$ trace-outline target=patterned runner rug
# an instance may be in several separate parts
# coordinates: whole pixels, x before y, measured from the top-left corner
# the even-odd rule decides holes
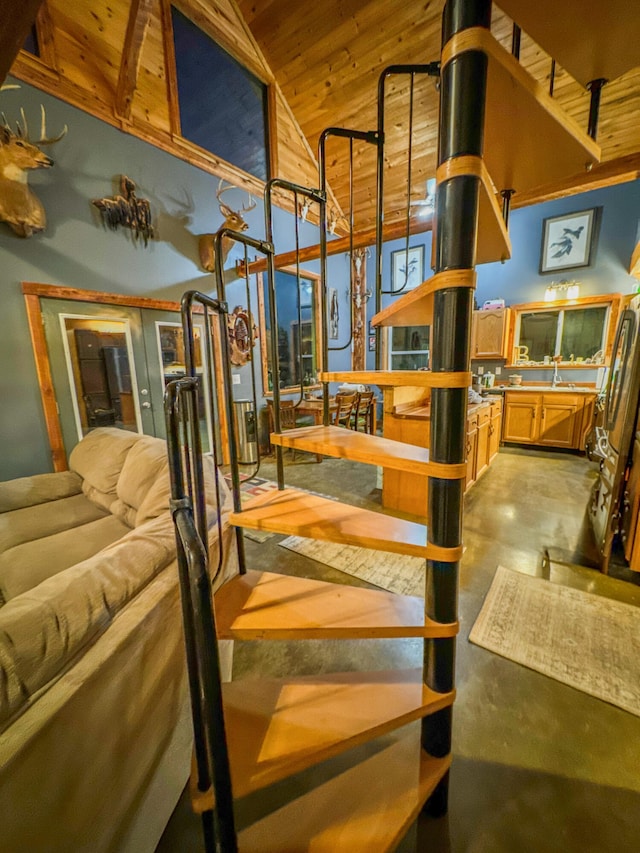
[[[470,635],[471,642],[580,690],[640,716],[640,607],[623,603],[504,568],[499,566],[480,613]]]
[[[421,558],[383,552],[354,546],[342,545],[300,537],[292,536],[278,543],[283,547],[301,554],[331,567],[352,575],[379,587],[396,593],[424,597],[425,560]]]

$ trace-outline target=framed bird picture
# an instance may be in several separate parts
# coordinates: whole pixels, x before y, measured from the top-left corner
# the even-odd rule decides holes
[[[542,230],[542,241],[540,263],[540,273],[570,270],[590,266],[594,261],[602,207],[597,207],[591,209],[544,219]]]
[[[424,280],[424,245],[407,248],[391,252],[391,291],[396,292],[413,289]]]

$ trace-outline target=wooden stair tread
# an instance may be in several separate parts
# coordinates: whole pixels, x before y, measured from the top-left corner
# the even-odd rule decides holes
[[[437,624],[425,616],[423,598],[398,595],[393,593],[259,571],[249,571],[231,579],[218,590],[214,597],[218,637],[222,639],[330,639],[386,637],[436,637],[455,636],[458,623]]]
[[[358,384],[371,384],[381,387],[425,387],[429,388],[440,387],[468,387],[471,381],[471,374],[461,372],[435,373],[431,371],[412,370],[382,371],[355,371],[321,372],[318,376],[318,382],[334,382]]]
[[[246,503],[241,512],[232,512],[229,521],[236,526],[316,539],[409,555],[448,561],[460,559],[462,548],[443,548],[427,543],[427,529],[424,525],[349,505],[291,488],[267,492]]]
[[[401,295],[385,308],[373,316],[371,321],[374,326],[394,326],[433,325],[433,297],[439,286],[439,278],[435,275],[410,291]]]
[[[292,775],[361,744],[381,736],[452,704],[455,692],[443,694],[434,692],[422,683],[421,669],[387,671],[335,673],[277,679],[249,678],[223,684],[224,712],[234,797],[239,798]],[[213,807],[212,789],[204,793],[195,792],[194,809],[200,813]]]
[[[450,766],[450,757],[436,759],[426,755],[420,746],[419,731],[411,725],[406,732],[396,734],[391,743],[369,758],[293,801],[239,833],[239,853],[335,853],[384,853],[395,849]]]
[[[413,473],[453,479],[465,478],[466,473],[466,463],[455,465],[430,462],[429,450],[394,440],[339,427],[310,426],[271,434],[271,444],[361,462]]]
[[[584,86],[590,81],[600,78],[613,80],[640,64],[638,45],[640,41],[640,19],[636,5],[626,0],[610,0],[606,3],[596,0],[567,0],[560,5],[552,0],[540,0],[534,4],[529,0],[501,0],[500,7],[547,53],[557,61],[570,75]]]
[[[444,47],[442,55],[443,68],[456,56],[466,51],[475,49],[483,51],[488,58],[487,94],[485,112],[484,145],[484,159],[489,173],[498,190],[509,189],[521,192],[577,173],[600,161],[600,148],[587,134],[548,94],[546,87],[535,80],[510,53],[505,50],[485,28],[478,27],[465,30],[453,36]]]

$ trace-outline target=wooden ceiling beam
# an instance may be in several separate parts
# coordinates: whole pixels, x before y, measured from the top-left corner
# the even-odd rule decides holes
[[[13,63],[24,43],[34,23],[42,1],[38,0],[0,0],[0,20],[3,24],[0,28],[0,84],[3,83]]]
[[[334,255],[349,251],[353,249],[364,248],[374,245],[376,241],[376,228],[372,227],[355,232],[351,241],[349,236],[327,241],[327,255]],[[383,228],[383,242],[401,238],[406,235],[406,221],[387,224]],[[433,224],[432,216],[411,220],[409,231],[411,235],[426,232],[432,230]],[[301,263],[316,260],[320,257],[320,245],[316,244],[299,250],[298,256]],[[275,256],[275,265],[278,269],[296,264],[296,251],[292,251]],[[265,271],[267,267],[266,259],[261,259],[249,264],[248,272],[251,274]],[[244,264],[239,264],[240,270]]]
[[[556,182],[543,185],[520,194],[516,193],[512,200],[512,208],[518,208],[562,198],[593,190],[634,180],[640,177],[640,153],[636,153],[605,162],[595,166],[589,171],[584,171]]]
[[[130,117],[132,101],[136,87],[145,36],[150,22],[153,9],[153,0],[132,0],[130,8],[121,61],[115,101],[115,111],[118,116],[125,119]]]

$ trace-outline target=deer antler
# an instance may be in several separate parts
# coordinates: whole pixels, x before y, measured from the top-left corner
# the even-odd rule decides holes
[[[231,184],[227,186],[223,187],[224,179],[222,178],[219,183],[218,188],[216,192],[216,197],[219,203],[223,204],[221,197],[224,192],[231,189],[239,189],[239,188]],[[242,212],[248,212],[252,210],[256,207],[257,202],[253,199],[250,193],[249,194],[250,203],[251,202],[249,207],[245,207],[243,203],[242,208]]]
[[[41,103],[41,127],[40,138],[37,142],[38,145],[46,145],[55,143],[61,140],[65,136],[68,131],[68,126],[65,124],[62,131],[58,136],[47,138],[46,135],[46,112],[44,107]],[[24,113],[21,111],[26,128],[26,121],[24,118]]]

